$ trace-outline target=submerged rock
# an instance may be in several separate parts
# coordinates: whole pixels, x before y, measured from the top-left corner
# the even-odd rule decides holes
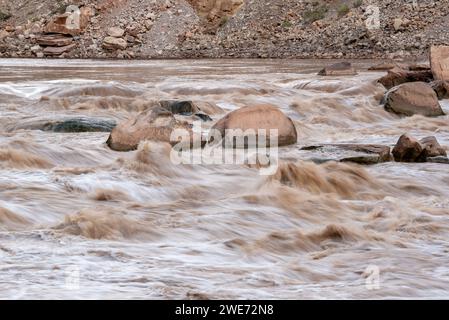
[[[317,145],[304,147],[300,150],[312,152],[311,156],[312,156],[311,160],[320,163],[330,161],[347,162],[351,162],[368,165],[391,161],[390,147],[381,145],[369,144],[325,144],[323,145]]]
[[[394,62],[383,62],[372,66],[367,69],[370,71],[386,71],[391,70],[397,68],[402,68],[402,66]]]
[[[445,115],[438,101],[437,93],[427,84],[422,82],[415,82],[413,83],[406,83],[395,87],[386,93],[384,100],[385,104],[385,110],[402,115],[411,116],[417,114],[425,116],[438,116]]]
[[[356,70],[352,67],[351,63],[347,62],[340,62],[326,67],[319,72],[318,75],[327,76],[344,76],[355,75],[357,74]]]
[[[77,45],[74,43],[71,44],[66,46],[52,47],[47,47],[43,50],[43,54],[46,56],[59,56],[63,54],[71,51]]]
[[[91,118],[71,118],[73,119],[57,120],[50,120],[36,121],[29,123],[25,123],[17,126],[13,129],[38,130],[65,133],[93,132],[111,132],[116,125],[116,122],[113,120],[106,120]]]
[[[163,100],[159,102],[161,106],[174,114],[177,114],[190,115],[199,111],[199,110],[196,106],[192,101],[183,101],[169,100],[165,101]]]
[[[274,141],[270,140],[270,130],[278,130],[273,139],[277,139],[278,146],[283,146],[293,144],[297,142],[297,133],[293,121],[277,108],[269,105],[259,105],[244,107],[231,112],[217,122],[212,128],[212,130],[217,130],[224,138],[226,133],[228,138],[250,137],[248,140],[259,138],[259,130],[261,130],[266,137],[267,146],[273,145]],[[231,134],[231,130],[239,130],[242,134]]]

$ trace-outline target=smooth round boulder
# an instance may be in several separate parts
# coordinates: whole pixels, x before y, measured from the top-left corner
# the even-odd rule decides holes
[[[258,105],[254,106],[247,106],[231,112],[217,122],[211,129],[216,130],[221,134],[221,137],[228,137],[231,135],[237,134],[234,138],[238,135],[237,130],[245,137],[257,138],[257,145],[261,146],[260,138],[259,134],[266,136],[266,146],[272,146],[276,143],[271,139],[277,139],[277,146],[283,146],[297,143],[297,132],[295,127],[293,121],[277,108],[269,105]],[[270,130],[277,130],[277,132],[270,139]]]
[[[161,107],[157,107],[142,113],[131,119],[117,125],[112,131],[107,141],[107,145],[113,150],[118,151],[129,151],[136,150],[141,141],[149,140],[167,142],[173,145],[179,143],[179,140],[172,140],[172,132],[176,129],[182,129],[191,136],[191,127],[186,123],[177,121],[171,112]]]
[[[385,101],[385,110],[398,114],[407,116],[418,115],[433,117],[444,115],[444,113],[439,103],[437,95],[430,85],[422,82],[414,82],[412,83],[406,83],[393,88],[386,93],[384,101]]]

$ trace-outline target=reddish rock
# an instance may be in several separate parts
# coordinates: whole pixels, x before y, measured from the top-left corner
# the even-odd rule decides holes
[[[387,111],[402,115],[411,116],[417,114],[425,116],[440,116],[444,114],[438,101],[437,93],[427,84],[422,82],[414,82],[412,83],[407,83],[397,86],[386,93],[385,100],[385,108]]]
[[[119,50],[117,49],[125,50],[127,47],[127,41],[121,38],[117,38],[108,36],[104,38],[102,46],[106,49],[109,50]]]
[[[447,154],[444,148],[442,147],[434,136],[430,136],[424,138],[420,140],[422,147],[425,152],[426,157],[437,157],[442,156],[446,157],[448,155]]]
[[[423,155],[423,148],[419,141],[412,137],[407,134],[403,134],[399,139],[392,152],[395,161],[400,162],[425,162],[425,155]]]
[[[54,33],[70,35],[74,36],[82,33],[85,29],[89,23],[90,19],[91,12],[87,9],[81,10],[70,10],[70,6],[66,9],[70,11],[56,16],[45,26],[44,31],[46,33]]]
[[[430,50],[430,55],[431,69],[434,76],[435,80],[449,81],[449,46],[432,46]]]
[[[395,68],[387,72],[389,73],[377,81],[382,84],[385,88],[390,89],[401,84],[409,82],[429,82],[433,81],[433,76],[431,70],[419,71],[410,71],[398,68]]]

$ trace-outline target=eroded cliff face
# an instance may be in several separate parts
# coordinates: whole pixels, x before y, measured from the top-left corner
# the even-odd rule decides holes
[[[198,14],[202,19],[206,30],[211,32],[215,32],[219,26],[225,23],[229,17],[233,15],[241,8],[244,3],[244,0],[187,0],[194,8]]]

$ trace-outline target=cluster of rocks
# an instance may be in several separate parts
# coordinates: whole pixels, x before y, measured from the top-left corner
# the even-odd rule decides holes
[[[408,116],[419,115],[429,117],[436,117],[445,115],[438,100],[449,98],[449,46],[433,46],[430,50],[430,66],[422,65],[408,65],[397,63],[383,63],[370,67],[369,70],[376,71],[388,71],[387,75],[378,80],[387,90],[381,102],[386,111],[402,116]],[[361,164],[374,164],[394,160],[398,162],[432,162],[449,163],[446,152],[433,136],[423,138],[419,141],[407,134],[403,134],[399,139],[393,150],[388,146],[364,144],[331,144],[307,146],[300,149],[309,153],[310,160],[317,162],[333,161],[348,162],[353,162]],[[324,76],[352,76],[357,72],[349,62],[341,62],[324,68],[317,74]]]
[[[441,147],[436,138],[433,136],[426,137],[418,141],[417,139],[413,137],[408,134],[403,134],[399,139],[392,152],[395,161],[400,162],[428,162],[449,163],[445,149]]]
[[[438,100],[448,98],[449,78],[449,46],[433,46],[430,51],[430,61],[431,67],[427,68],[423,66],[420,67],[414,66],[407,69],[396,66],[389,70],[387,75],[379,79],[379,83],[385,86],[388,90],[381,102],[384,106],[385,110],[401,115],[412,116],[416,114],[433,117],[445,115]]]
[[[223,146],[229,146],[238,147],[235,142],[241,139],[245,144],[239,147],[256,147],[262,140],[268,148],[274,144],[281,146],[297,143],[297,133],[293,121],[274,106],[264,105],[247,106],[231,112],[219,120],[211,129],[212,134],[206,137],[195,135],[187,117],[193,115],[205,122],[211,120],[209,116],[221,111],[216,107],[202,108],[190,101],[162,101],[133,118],[121,123],[113,129],[107,141],[108,146],[112,149],[118,151],[128,151],[137,149],[140,142],[146,140],[159,141],[177,145],[183,141],[188,141],[187,147],[203,147],[208,143],[223,143]],[[186,136],[172,136],[173,131],[183,129]],[[267,134],[264,139],[260,139],[260,130]],[[270,129],[277,129],[276,134],[270,135]],[[256,145],[250,145],[253,141]],[[228,141],[225,139],[233,139]]]

